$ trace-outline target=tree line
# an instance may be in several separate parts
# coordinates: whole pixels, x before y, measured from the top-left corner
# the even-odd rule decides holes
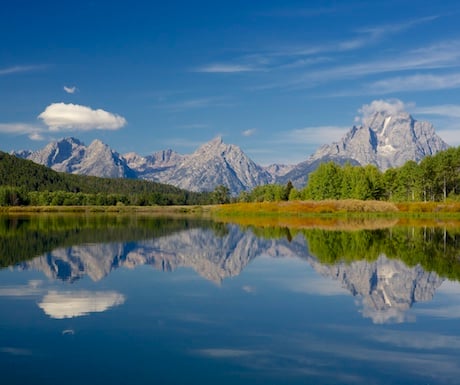
[[[381,200],[398,202],[415,201],[433,201],[460,200],[460,146],[440,152],[433,156],[427,156],[420,162],[409,161],[400,167],[387,169],[384,173],[374,165],[359,166],[348,164],[342,165],[332,162],[323,163],[313,172],[309,174],[308,181],[305,187],[301,189],[295,189],[290,182],[285,186],[274,184],[255,187],[251,192],[244,192],[238,197],[238,201],[245,202],[295,200],[357,199],[362,200]]]
[[[181,189],[174,186],[150,181],[120,178],[107,178],[61,173],[28,160],[22,159],[0,151],[0,206],[35,205],[132,205],[140,206],[155,205],[200,205],[218,203],[226,203],[229,199],[229,189],[223,186],[219,186],[212,192],[193,192]]]

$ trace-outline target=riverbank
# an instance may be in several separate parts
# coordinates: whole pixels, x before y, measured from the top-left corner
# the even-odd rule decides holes
[[[168,215],[185,215],[189,214],[194,215],[209,215],[211,211],[211,206],[129,206],[118,205],[114,206],[6,206],[0,207],[0,214],[29,214],[50,213],[89,214],[93,213],[124,214],[145,214]]]

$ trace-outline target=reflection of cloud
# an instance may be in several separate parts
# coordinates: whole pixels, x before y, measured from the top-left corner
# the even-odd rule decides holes
[[[230,349],[224,348],[210,348],[208,349],[202,349],[195,351],[199,354],[211,357],[212,358],[233,358],[251,355],[257,353],[249,350]]]
[[[50,291],[38,305],[44,312],[52,318],[60,319],[77,317],[87,315],[93,312],[102,312],[114,306],[120,305],[124,303],[125,299],[124,295],[113,291],[101,292],[82,291],[76,292],[65,292],[61,293],[54,291]]]
[[[327,281],[320,277],[310,276],[308,281],[302,278],[296,279],[290,279],[287,283],[290,289],[295,292],[300,292],[310,294],[314,294],[324,296],[349,295],[346,289],[340,287],[338,283],[334,281]]]
[[[19,356],[27,356],[32,355],[32,352],[29,350],[20,348],[10,347],[1,347],[0,350],[0,352],[12,355]]]
[[[248,285],[244,285],[242,288],[242,290],[248,293],[253,293],[255,292],[255,288],[252,286]]]
[[[451,349],[458,350],[460,347],[460,336],[444,335],[426,332],[413,332],[393,330],[379,330],[379,332],[370,336],[370,339],[393,346],[408,349],[428,350],[437,349]]]
[[[427,315],[431,317],[454,319],[460,318],[460,305],[456,305],[450,306],[446,306],[437,308],[427,309],[418,309],[417,312],[419,314]]]
[[[33,296],[41,294],[42,290],[38,287],[42,284],[42,280],[30,280],[28,285],[18,286],[8,286],[0,288],[0,297],[26,297]]]

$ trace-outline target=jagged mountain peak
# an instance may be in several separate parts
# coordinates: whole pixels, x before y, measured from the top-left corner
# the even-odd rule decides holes
[[[290,179],[297,188],[304,187],[309,173],[315,170],[318,165],[324,162],[331,161],[341,164],[348,162],[352,164],[369,165],[374,165],[384,172],[387,168],[399,167],[410,160],[418,162],[426,156],[433,155],[450,147],[436,133],[432,123],[416,120],[405,110],[402,103],[389,103],[381,101],[375,101],[361,110],[363,114],[360,125],[353,126],[339,141],[323,145],[305,161],[295,166],[293,170],[277,178],[277,182],[284,183]]]
[[[131,178],[136,177],[134,173],[127,165],[125,160],[117,153],[99,139],[94,140],[89,146],[85,146],[80,140],[72,137],[68,137],[50,143],[41,150],[36,151],[27,157],[28,159],[51,168],[56,171],[104,177],[122,177]]]
[[[382,110],[375,112],[369,116],[363,117],[362,122],[362,126],[371,129],[376,132],[380,132],[384,131],[386,127],[390,124],[396,124],[394,123],[403,124],[410,123],[415,120],[408,112],[404,111],[398,111],[396,112],[392,111]]]
[[[163,181],[177,186],[186,189],[194,191],[210,191],[219,185],[223,185],[227,186],[232,194],[237,194],[242,191],[250,189],[258,185],[270,183],[272,179],[271,175],[265,170],[252,161],[238,146],[234,145],[225,144],[221,137],[216,137],[198,148],[194,153],[184,158],[183,160]]]
[[[318,151],[309,158],[310,162],[324,158],[348,159],[357,161],[360,165],[372,164],[383,170],[393,167],[399,167],[409,160],[419,161],[426,156],[432,155],[449,147],[436,133],[433,126],[428,122],[420,122],[416,120],[406,111],[391,111],[383,109],[365,117],[361,126],[354,126],[340,141],[327,145],[322,146]]]

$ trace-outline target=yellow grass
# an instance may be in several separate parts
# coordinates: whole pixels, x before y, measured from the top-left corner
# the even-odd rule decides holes
[[[371,229],[391,227],[395,225],[460,227],[460,204],[451,203],[447,204],[439,203],[394,203],[379,201],[342,200],[329,200],[325,201],[300,201],[245,203],[238,203],[212,207],[213,216],[222,221],[235,223],[245,226],[274,227],[339,229],[345,230],[360,229]]]

